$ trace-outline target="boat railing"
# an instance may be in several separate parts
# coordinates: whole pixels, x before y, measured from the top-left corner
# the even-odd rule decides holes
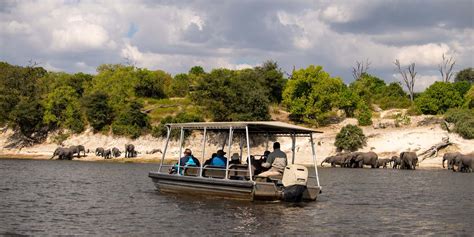
[[[217,166],[206,165],[202,167],[202,174],[201,171],[201,167],[197,166],[189,166],[183,165],[179,166],[181,170],[179,174],[175,172],[176,175],[193,176],[199,176],[207,178],[214,178],[225,179],[227,172],[229,179],[249,179],[249,172],[247,164],[231,164],[227,170],[225,167]],[[162,169],[165,169],[159,171],[163,173],[164,170],[168,170],[164,172],[170,173],[174,167],[177,172],[178,165],[174,165],[162,165]]]

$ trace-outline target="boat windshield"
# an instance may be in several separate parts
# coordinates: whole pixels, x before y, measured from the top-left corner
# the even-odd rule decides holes
[[[311,147],[312,160],[316,175],[317,185],[319,186],[318,170],[316,164],[316,156],[313,138],[313,133],[321,133],[320,131],[281,122],[275,122],[216,122],[184,123],[166,124],[167,132],[167,137],[159,169],[159,173],[166,173],[199,177],[227,179],[239,179],[253,181],[253,163],[265,154],[252,155],[251,151],[250,142],[251,138],[259,136],[260,137],[266,138],[266,150],[268,150],[268,138],[288,137],[291,138],[292,145],[291,164],[295,164],[295,147],[297,138],[302,138],[309,139]],[[203,148],[198,152],[193,153],[188,149],[184,149],[183,145],[185,137],[185,133],[190,131],[201,131],[203,135],[200,147]],[[179,157],[170,164],[165,160],[170,142],[171,134],[172,130],[180,130],[179,145]],[[222,143],[218,145],[219,149],[215,153],[206,151],[207,144],[210,134],[217,135],[226,135],[222,138],[221,136]],[[234,148],[237,142],[239,149]],[[207,156],[211,159],[206,160]]]

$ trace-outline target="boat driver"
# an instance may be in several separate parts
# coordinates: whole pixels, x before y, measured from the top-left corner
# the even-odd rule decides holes
[[[259,174],[259,176],[263,177],[278,176],[282,174],[287,164],[287,156],[284,152],[280,150],[280,143],[276,141],[273,145],[273,152],[270,153],[267,158],[266,162],[262,164],[263,169],[264,168],[270,168],[270,169],[264,172]]]

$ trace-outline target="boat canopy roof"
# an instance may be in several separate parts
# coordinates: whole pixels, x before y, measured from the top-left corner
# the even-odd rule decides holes
[[[245,132],[246,127],[248,127],[249,133],[274,134],[272,135],[281,134],[302,134],[321,133],[323,132],[312,129],[277,121],[249,121],[245,122],[203,122],[181,123],[171,123],[165,125],[171,128],[180,128],[192,130],[203,130],[205,127],[207,131],[218,131],[227,130],[231,128],[231,126],[235,133],[240,131]]]

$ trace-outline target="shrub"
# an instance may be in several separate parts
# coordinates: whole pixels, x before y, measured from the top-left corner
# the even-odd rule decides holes
[[[112,132],[117,135],[125,136],[129,136],[132,138],[136,138],[140,136],[145,129],[149,128],[149,120],[146,114],[141,113],[142,105],[137,102],[132,102],[127,105],[125,109],[118,115],[116,119],[112,124]]]
[[[358,104],[357,115],[358,125],[361,126],[367,126],[372,124],[372,119],[371,121],[372,115],[372,113],[366,103],[362,102]]]
[[[95,92],[90,95],[84,97],[83,102],[87,118],[90,124],[97,132],[107,125],[110,125],[113,120],[113,112],[112,108],[108,104],[109,99],[108,95],[102,92]]]
[[[447,122],[453,123],[455,124],[454,131],[455,132],[459,134],[464,138],[469,139],[474,139],[474,109],[449,109],[444,116],[444,117]]]
[[[77,93],[72,87],[68,86],[62,86],[55,89],[50,93],[47,96],[44,103],[45,112],[44,113],[43,121],[47,124],[53,128],[64,128],[72,130],[75,133],[79,133],[83,131],[85,126],[83,116],[80,109],[80,105]]]
[[[468,92],[467,91],[464,97],[465,101],[464,106],[465,107],[469,109],[474,109],[474,86],[471,86],[471,87]]]
[[[419,97],[415,99],[415,103],[419,110],[424,114],[441,114],[445,112],[451,108],[456,108],[461,106],[463,102],[463,98],[461,97],[459,93],[453,85],[454,84],[443,82],[435,82],[422,93]]]
[[[341,128],[340,132],[336,135],[335,145],[338,151],[355,151],[362,147],[366,145],[366,141],[367,139],[363,133],[362,129],[357,126],[349,124]]]
[[[411,121],[410,117],[405,114],[397,113],[395,116],[395,125],[396,127],[400,127],[400,125],[409,125]]]

